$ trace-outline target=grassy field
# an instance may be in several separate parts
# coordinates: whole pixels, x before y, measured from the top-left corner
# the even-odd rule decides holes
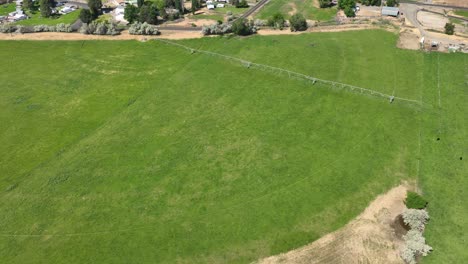
[[[243,13],[249,9],[247,8],[237,8],[233,6],[227,6],[224,8],[216,8],[215,10],[209,11],[207,13],[196,15],[191,16],[190,18],[193,19],[208,19],[224,21],[227,12],[231,12],[232,14],[236,14],[238,15]]]
[[[396,35],[382,31],[353,32],[243,38],[210,38],[180,42],[198,48],[207,49],[320,77],[357,85],[402,97],[424,101],[424,108],[399,102],[390,105],[386,100],[343,91],[245,67],[239,64],[155,42],[114,41],[60,42],[0,42],[0,56],[13,63],[1,68],[0,126],[0,246],[2,263],[88,263],[243,263],[298,247],[340,227],[356,215],[378,194],[406,179],[418,179],[430,203],[431,221],[427,233],[429,242],[436,250],[424,263],[459,262],[467,257],[464,248],[466,238],[468,209],[462,198],[466,196],[466,160],[458,160],[466,150],[466,96],[465,72],[468,57],[458,54],[429,54],[395,49]],[[442,108],[438,109],[440,87]]]
[[[0,5],[0,16],[5,16],[9,14],[10,12],[14,12],[16,9],[16,5],[15,3],[11,3],[9,4],[4,4]]]
[[[468,11],[466,10],[456,10],[453,12],[457,15],[465,17],[468,17]]]
[[[29,17],[29,19],[19,21],[14,24],[21,25],[29,26],[34,25],[56,25],[61,23],[68,24],[72,24],[77,20],[79,16],[80,10],[77,10],[70,13],[58,16],[54,16],[50,18],[45,18],[41,17],[41,15],[39,11],[35,12],[26,12]]]
[[[318,8],[313,6],[313,1],[304,1],[296,0],[292,1],[288,0],[272,0],[264,6],[256,16],[261,19],[267,19],[271,17],[278,12],[282,13],[286,18],[290,18],[290,13],[299,13],[303,14],[306,19],[325,21],[331,20],[335,16],[337,12],[337,8]]]

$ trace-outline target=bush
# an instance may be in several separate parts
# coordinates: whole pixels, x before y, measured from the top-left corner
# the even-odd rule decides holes
[[[55,26],[55,32],[72,32],[72,29],[70,24],[68,24],[60,23]]]
[[[227,34],[232,32],[232,26],[229,24],[212,24],[214,25],[204,26],[202,28],[202,34],[205,35],[222,35]]]
[[[132,24],[129,29],[129,33],[133,35],[159,35],[160,33],[158,29],[155,25],[151,25],[145,22],[143,23],[135,22],[137,23]]]
[[[329,7],[331,6],[332,2],[331,0],[319,0],[319,4],[320,8],[324,8]]]
[[[303,15],[298,13],[298,14],[293,15],[289,20],[291,29],[291,31],[303,31],[307,29],[307,24],[306,20]]]
[[[404,223],[408,225],[413,230],[423,231],[425,225],[429,219],[429,215],[426,210],[411,209],[407,209],[402,215]]]
[[[386,3],[386,5],[390,7],[394,7],[394,6],[398,5],[398,4],[397,0],[387,0]]]
[[[403,236],[404,240],[405,240],[405,244],[401,253],[401,256],[406,263],[411,264],[416,264],[416,261],[419,256],[426,256],[432,251],[432,247],[431,247],[425,243],[425,239],[420,231],[414,230],[410,230],[407,234]]]
[[[8,23],[6,24],[0,24],[0,32],[3,33],[10,33],[15,32],[17,28],[15,27],[17,26]]]
[[[454,33],[455,25],[452,23],[446,23],[445,26],[445,34],[449,35],[453,35]]]
[[[410,209],[424,209],[428,203],[422,196],[415,192],[408,191],[407,194],[405,201],[406,207]]]
[[[91,23],[87,24],[83,24],[82,26],[79,30],[80,33],[84,34],[105,35],[116,35],[120,34],[120,32],[117,28],[115,24],[111,23],[101,23],[94,21]]]
[[[268,18],[267,24],[268,26],[280,29],[283,29],[285,22],[285,20],[282,14],[280,13],[275,13],[269,20]]]

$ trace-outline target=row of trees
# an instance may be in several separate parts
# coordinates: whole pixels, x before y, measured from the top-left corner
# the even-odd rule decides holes
[[[289,20],[291,31],[303,31],[307,29],[307,22],[305,18],[302,14],[298,13],[298,14],[293,15]],[[286,21],[284,17],[281,13],[275,13],[271,18],[267,20],[267,25],[278,29],[283,29],[285,25]]]
[[[130,23],[138,22],[142,23],[146,22],[148,24],[157,24],[158,20],[157,17],[159,13],[158,7],[154,4],[150,3],[139,3],[144,1],[142,1],[138,0],[138,6],[131,5],[127,5],[127,6],[124,11],[124,18]]]

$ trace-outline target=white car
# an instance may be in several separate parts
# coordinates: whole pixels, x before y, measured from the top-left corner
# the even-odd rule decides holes
[[[216,7],[212,4],[208,4],[207,6],[208,10],[214,10],[215,8]]]
[[[226,5],[220,3],[216,5],[216,8],[224,8],[225,6]]]

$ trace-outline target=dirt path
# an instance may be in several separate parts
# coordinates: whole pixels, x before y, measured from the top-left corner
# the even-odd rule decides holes
[[[386,193],[377,197],[357,218],[349,223],[344,227],[334,232],[329,234],[314,242],[301,248],[282,254],[263,259],[258,262],[262,264],[281,263],[295,263],[299,264],[306,263],[345,263],[402,264],[404,263],[399,255],[399,250],[402,242],[400,238],[396,235],[392,226],[397,216],[403,212],[406,207],[403,202],[408,188],[406,185],[401,185],[392,189]]]
[[[291,2],[290,1],[289,5],[291,9],[292,10],[287,13],[291,16],[297,13],[297,8],[295,3]]]

